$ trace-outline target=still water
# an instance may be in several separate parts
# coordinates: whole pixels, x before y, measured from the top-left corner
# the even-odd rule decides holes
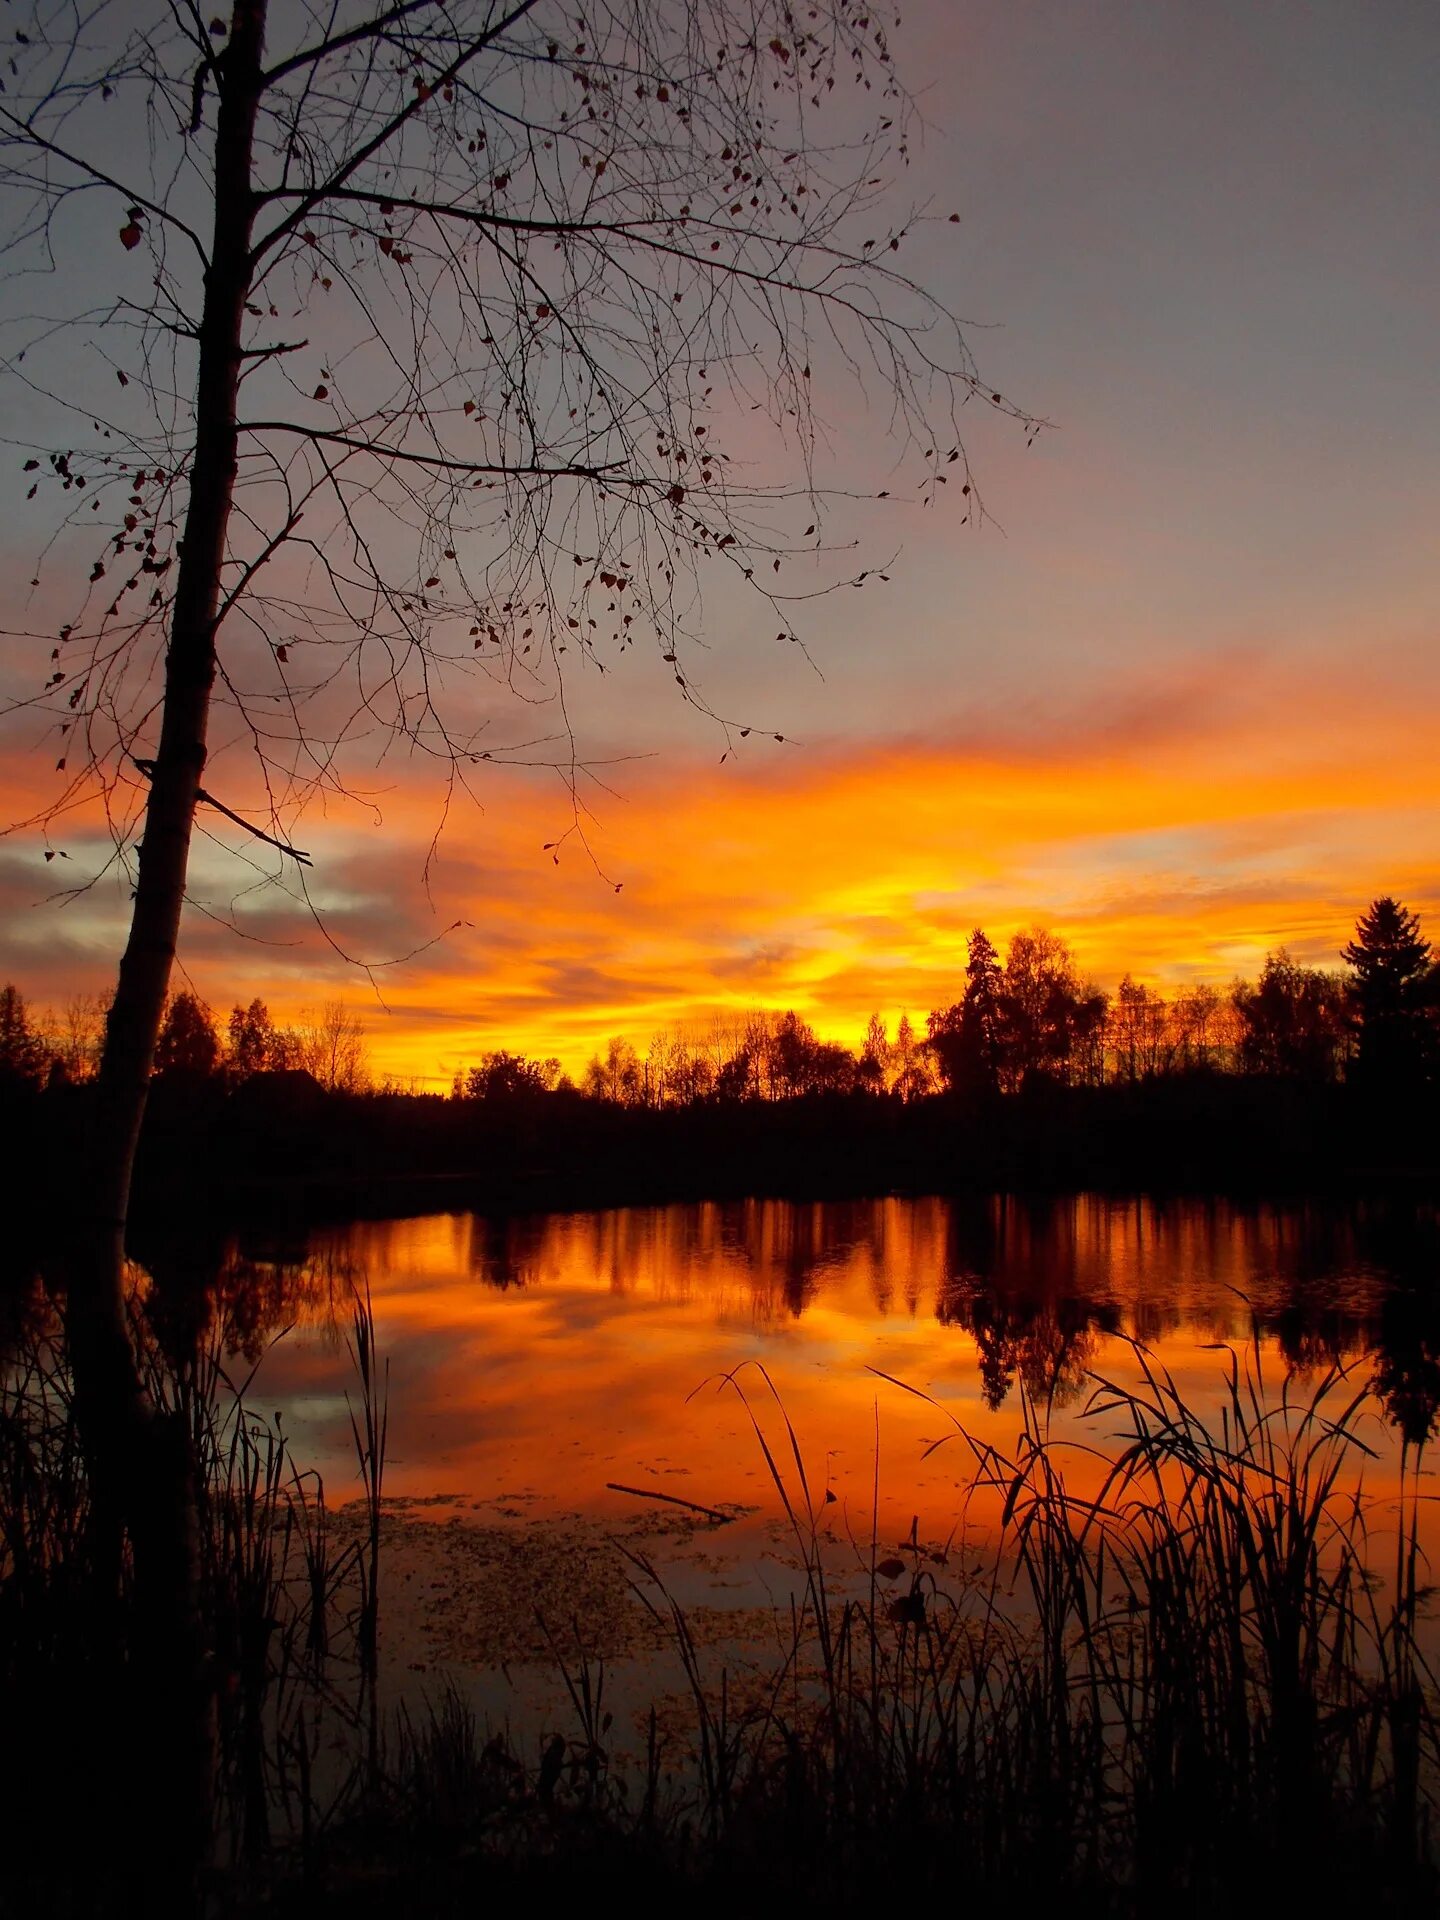
[[[1420,1441],[1440,1399],[1440,1232],[1433,1208],[1262,1205],[1077,1196],[1043,1202],[889,1198],[849,1203],[717,1203],[493,1220],[456,1213],[319,1230],[300,1248],[239,1247],[223,1283],[237,1339],[262,1358],[251,1396],[282,1415],[296,1458],[319,1469],[335,1502],[357,1491],[346,1396],[355,1388],[343,1332],[350,1288],[368,1288],[390,1384],[386,1494],[433,1521],[528,1527],[575,1518],[604,1529],[647,1510],[681,1516],[676,1500],[738,1516],[724,1537],[731,1560],[753,1562],[780,1506],[752,1413],[796,1498],[804,1497],[785,1419],[792,1425],[812,1505],[836,1540],[953,1539],[975,1457],[963,1438],[1011,1450],[1029,1406],[1063,1440],[1076,1441],[1076,1473],[1117,1431],[1116,1419],[1087,1412],[1097,1378],[1135,1382],[1144,1355],[1171,1375],[1192,1409],[1218,1414],[1231,1350],[1248,1350],[1272,1396],[1307,1392],[1335,1365],[1372,1396],[1362,1417],[1368,1491],[1382,1503],[1395,1487],[1401,1430]]]

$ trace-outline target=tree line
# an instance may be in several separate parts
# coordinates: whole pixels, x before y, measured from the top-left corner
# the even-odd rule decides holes
[[[586,1068],[582,1087],[592,1096],[629,1105],[687,1105],[710,1099],[782,1100],[809,1094],[881,1093],[905,1102],[943,1092],[982,1098],[1017,1094],[1040,1083],[1093,1087],[1195,1073],[1254,1075],[1320,1085],[1345,1080],[1396,1087],[1431,1083],[1440,1067],[1440,963],[1415,914],[1385,895],[1364,911],[1335,971],[1301,965],[1283,948],[1267,955],[1258,981],[1236,979],[1225,989],[1201,982],[1168,995],[1125,974],[1113,996],[1080,977],[1067,941],[1042,925],[1018,930],[1004,955],[978,926],[969,937],[963,990],[953,1003],[930,1011],[923,1034],[903,1015],[892,1034],[876,1013],[857,1051],[823,1039],[796,1013],[754,1013],[738,1021],[658,1034],[643,1056],[623,1037],[614,1037]],[[473,1074],[463,1090],[483,1094],[487,1083]]]
[[[1016,932],[1003,957],[982,928],[969,935],[963,990],[953,1003],[930,1011],[923,1033],[904,1015],[892,1031],[877,1013],[856,1050],[823,1038],[795,1011],[759,1011],[655,1034],[644,1053],[618,1035],[590,1059],[578,1087],[557,1061],[498,1048],[453,1076],[452,1100],[513,1104],[557,1093],[631,1107],[663,1108],[834,1095],[875,1095],[906,1103],[943,1092],[981,1099],[1014,1095],[1044,1083],[1079,1087],[1134,1083],[1190,1074],[1252,1075],[1318,1085],[1346,1081],[1403,1090],[1433,1083],[1440,1071],[1440,962],[1416,915],[1386,895],[1363,912],[1335,971],[1303,966],[1282,948],[1268,955],[1258,980],[1187,986],[1168,995],[1125,974],[1113,996],[1081,978],[1065,939],[1037,925]],[[222,1025],[199,995],[181,990],[167,1001],[156,1057],[158,1080],[240,1082],[262,1074],[305,1072],[329,1092],[401,1092],[372,1071],[363,1022],[341,1001],[331,1000],[287,1026],[276,1023],[262,999],[235,1005]],[[0,988],[0,1076],[37,1085],[86,1081],[96,1071],[106,1009],[97,996],[76,999],[33,1018],[15,986]]]
[[[182,990],[167,997],[156,1049],[154,1072],[156,1080],[194,1084],[217,1079],[238,1082],[266,1073],[302,1072],[333,1093],[364,1093],[375,1087],[363,1022],[342,1002],[334,999],[301,1013],[293,1024],[277,1024],[261,998],[233,1007],[222,1029],[209,1005],[194,992]],[[109,1003],[102,995],[78,995],[67,1000],[58,1012],[49,1007],[33,1015],[19,989],[9,983],[0,989],[0,1081],[50,1087],[90,1082],[98,1073]]]

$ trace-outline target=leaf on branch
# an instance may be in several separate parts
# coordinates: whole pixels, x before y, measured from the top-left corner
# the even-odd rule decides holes
[[[119,239],[126,250],[132,250],[139,244],[142,237],[142,229],[132,220],[119,230]]]
[[[328,387],[323,383],[318,385],[314,391],[312,398],[317,401],[323,401],[329,398]]]

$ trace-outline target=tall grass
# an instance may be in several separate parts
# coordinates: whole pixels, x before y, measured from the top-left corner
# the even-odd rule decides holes
[[[1135,1381],[1094,1377],[1085,1444],[1052,1438],[1043,1409],[1026,1400],[1018,1444],[1007,1453],[970,1438],[956,1422],[943,1445],[964,1450],[955,1532],[989,1544],[958,1581],[915,1538],[882,1557],[874,1539],[858,1584],[822,1540],[821,1518],[796,1437],[763,1368],[756,1391],[734,1375],[795,1542],[800,1582],[790,1643],[771,1688],[740,1718],[726,1712],[726,1690],[703,1677],[688,1625],[652,1563],[633,1556],[638,1586],[677,1647],[693,1696],[696,1818],[709,1840],[712,1871],[745,1877],[757,1871],[842,1902],[942,1889],[959,1872],[972,1892],[1075,1898],[1086,1910],[1207,1912],[1240,1902],[1347,1891],[1383,1905],[1436,1891],[1431,1821],[1440,1770],[1434,1675],[1420,1638],[1428,1578],[1419,1539],[1420,1459],[1403,1448],[1397,1492],[1371,1497],[1365,1397],[1337,1367],[1304,1392],[1265,1381],[1259,1344],[1226,1357],[1226,1399],[1218,1421],[1204,1422],[1144,1348],[1134,1345]]]
[[[348,1344],[361,1396],[358,1410],[347,1401],[353,1444],[362,1483],[366,1525],[364,1540],[356,1555],[360,1587],[358,1638],[362,1668],[367,1680],[375,1681],[378,1671],[379,1580],[384,1469],[388,1434],[389,1362],[381,1366],[377,1353],[375,1320],[367,1281],[363,1289],[352,1284],[351,1323]]]
[[[355,1738],[364,1677],[373,1675],[378,1544],[373,1525],[359,1542],[337,1543],[320,1477],[297,1466],[279,1415],[265,1419],[251,1403],[254,1374],[231,1376],[223,1326],[178,1352],[165,1348],[137,1295],[131,1329],[155,1415],[186,1436],[195,1504],[199,1610],[206,1654],[206,1711],[215,1758],[213,1871],[256,1871],[281,1846],[306,1839],[364,1786],[360,1763],[329,1764],[317,1786],[316,1758]],[[130,1636],[140,1628],[127,1560],[119,1594],[102,1593],[91,1541],[88,1476],[75,1424],[62,1322],[41,1314],[0,1371],[0,1693],[13,1752],[29,1756],[3,1799],[7,1821],[24,1842],[9,1849],[0,1909],[125,1912],[144,1882],[143,1865],[115,1857],[129,1796],[142,1794],[147,1702],[126,1685]],[[375,1356],[373,1323],[366,1318],[359,1415],[370,1445],[362,1465],[372,1514],[378,1505],[386,1432],[384,1414],[369,1411]],[[80,1829],[100,1845],[76,1845],[76,1804],[87,1809]],[[96,1619],[112,1626],[115,1644],[97,1645]]]
[[[1056,1902],[1085,1915],[1222,1914],[1347,1900],[1384,1914],[1430,1911],[1438,1890],[1431,1820],[1440,1778],[1436,1685],[1422,1640],[1428,1594],[1419,1523],[1422,1460],[1402,1448],[1398,1486],[1367,1491],[1380,1428],[1342,1367],[1306,1387],[1266,1380],[1259,1345],[1224,1353],[1226,1396],[1217,1420],[1201,1420],[1170,1375],[1136,1344],[1133,1381],[1094,1376],[1081,1440],[1056,1438],[1044,1407],[1026,1400],[1017,1445],[1005,1452],[971,1438],[957,1422],[937,1445],[959,1450],[952,1551],[870,1539],[857,1567],[826,1538],[825,1505],[769,1375],[752,1366],[724,1382],[743,1400],[794,1545],[797,1580],[787,1638],[765,1683],[738,1694],[707,1662],[691,1622],[651,1558],[628,1552],[637,1592],[670,1638],[689,1692],[691,1752],[662,1788],[653,1710],[648,1722],[644,1790],[628,1794],[595,1729],[599,1689],[582,1682],[557,1638],[577,1721],[568,1773],[541,1765],[529,1778],[533,1844],[548,1857],[559,1825],[569,1855],[594,1867],[597,1803],[630,1885],[657,1876],[771,1910],[795,1901],[848,1913],[942,1899]]]

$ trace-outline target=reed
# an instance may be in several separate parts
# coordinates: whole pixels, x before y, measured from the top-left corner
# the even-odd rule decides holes
[[[362,1288],[352,1282],[351,1321],[348,1344],[361,1398],[358,1409],[347,1400],[353,1444],[362,1485],[365,1511],[365,1537],[357,1558],[360,1589],[357,1635],[363,1674],[373,1683],[378,1673],[379,1586],[384,1472],[388,1432],[389,1359],[382,1366],[377,1356],[375,1319],[367,1280]]]
[[[161,1338],[139,1293],[132,1303],[132,1333],[151,1405],[187,1438],[198,1549],[198,1609],[206,1652],[206,1698],[215,1762],[213,1871],[250,1880],[274,1868],[278,1850],[305,1843],[345,1803],[351,1773],[331,1766],[318,1803],[314,1763],[338,1738],[353,1741],[360,1718],[350,1676],[366,1672],[373,1651],[374,1539],[337,1548],[320,1478],[296,1465],[279,1415],[267,1420],[251,1404],[254,1370],[237,1379],[227,1368],[228,1330],[219,1324],[177,1350]],[[14,1897],[24,1911],[27,1895],[83,1913],[124,1909],[124,1873],[102,1848],[76,1848],[71,1824],[75,1802],[118,1809],[145,1784],[114,1775],[128,1726],[142,1725],[147,1703],[126,1693],[127,1651],[137,1627],[127,1559],[118,1593],[102,1593],[90,1536],[88,1478],[75,1424],[62,1319],[39,1313],[0,1371],[0,1697],[13,1738],[26,1744],[34,1762],[6,1795],[8,1821],[27,1842],[6,1856]],[[386,1432],[383,1407],[371,1418],[362,1375],[362,1422],[370,1441],[366,1487],[378,1500]],[[341,1671],[332,1674],[332,1645],[348,1612],[354,1631]],[[375,1377],[373,1325],[364,1348],[369,1378]],[[81,1732],[95,1725],[110,1732],[102,1741]]]
[[[1052,1439],[1044,1407],[1025,1401],[1019,1444],[1008,1454],[972,1440],[957,1422],[942,1443],[967,1450],[956,1531],[968,1531],[977,1496],[999,1508],[988,1556],[966,1581],[944,1583],[915,1540],[878,1567],[873,1543],[864,1592],[848,1599],[819,1551],[814,1500],[789,1421],[783,1448],[759,1444],[798,1544],[802,1588],[784,1666],[791,1684],[730,1731],[726,1773],[717,1785],[708,1705],[697,1704],[697,1804],[714,1844],[715,1871],[743,1871],[767,1859],[796,1884],[846,1899],[893,1884],[939,1890],[959,1860],[971,1888],[1073,1898],[1103,1911],[1213,1910],[1236,1898],[1348,1889],[1395,1900],[1435,1885],[1430,1823],[1440,1770],[1435,1681],[1417,1631],[1426,1595],[1418,1525],[1419,1461],[1406,1451],[1397,1512],[1364,1492],[1366,1396],[1338,1366],[1306,1390],[1265,1380],[1259,1344],[1229,1353],[1223,1418],[1207,1426],[1142,1346],[1135,1346],[1136,1384],[1096,1376],[1086,1414],[1096,1437],[1085,1447]],[[653,1611],[659,1576],[643,1566]],[[757,1369],[761,1396],[776,1399],[772,1382]]]

